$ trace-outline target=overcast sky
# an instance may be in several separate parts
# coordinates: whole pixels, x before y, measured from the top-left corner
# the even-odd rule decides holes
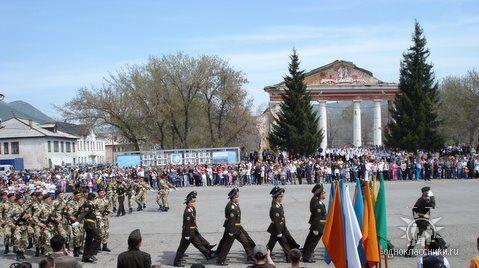
[[[22,100],[30,103],[50,115],[59,116],[51,104],[60,105],[74,96],[78,88],[84,86],[100,86],[104,76],[126,64],[144,63],[150,55],[160,55],[182,51],[192,55],[216,54],[225,58],[237,69],[244,71],[249,81],[246,88],[256,107],[266,104],[268,100],[263,87],[280,81],[287,70],[288,56],[293,46],[297,48],[304,69],[310,70],[338,59],[351,61],[360,67],[370,70],[378,78],[387,82],[397,82],[399,65],[402,53],[410,46],[414,20],[418,20],[424,29],[431,52],[431,59],[438,79],[451,75],[462,75],[469,69],[479,66],[479,5],[477,1],[446,0],[318,1],[245,1],[63,1],[0,1],[0,92],[6,95],[6,101]]]

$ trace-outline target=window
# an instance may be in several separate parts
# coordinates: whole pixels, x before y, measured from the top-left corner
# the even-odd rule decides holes
[[[4,142],[3,146],[4,148],[4,154],[9,154],[9,143],[8,142]]]
[[[75,152],[75,147],[76,143],[74,142],[72,142],[72,152]]]
[[[54,147],[53,145],[54,149],[54,152],[59,152],[59,142],[58,141],[54,141]]]
[[[70,142],[66,142],[65,144],[66,148],[66,152],[69,153],[71,152],[71,143]]]
[[[62,141],[60,142],[61,152],[64,152],[64,142]]]
[[[12,142],[11,145],[12,154],[19,154],[19,142]]]
[[[47,142],[48,152],[51,152],[51,141],[49,141]]]

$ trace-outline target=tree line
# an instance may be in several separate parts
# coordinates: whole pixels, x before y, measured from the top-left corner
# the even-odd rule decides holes
[[[132,144],[134,150],[157,147],[162,149],[237,146],[249,146],[255,138],[256,132],[255,118],[251,112],[252,101],[243,87],[247,81],[244,73],[235,69],[225,60],[219,57],[205,55],[193,57],[180,52],[160,57],[151,56],[146,64],[126,66],[105,78],[102,87],[79,88],[75,97],[58,108],[66,120],[83,122],[93,126],[106,126],[126,142]]]

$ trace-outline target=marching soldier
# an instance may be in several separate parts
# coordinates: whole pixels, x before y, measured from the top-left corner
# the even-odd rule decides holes
[[[67,203],[68,209],[68,215],[72,222],[76,222],[79,211],[82,206],[84,202],[79,191],[77,189],[73,194],[73,198]],[[80,249],[81,249],[83,242],[83,229],[81,224],[72,225],[72,231],[73,245],[74,249],[73,251],[74,257],[79,257],[81,253]]]
[[[95,204],[98,209],[97,214],[97,223],[102,246],[101,250],[104,251],[109,252],[111,251],[107,246],[109,235],[109,223],[110,207],[110,203],[109,199],[105,196],[105,192],[103,188],[99,187],[97,193],[98,191],[98,197],[95,201]]]
[[[8,216],[9,216],[9,212],[11,208],[14,203],[14,195],[12,194],[8,194],[7,196],[7,192],[2,192],[1,194],[0,213],[0,233],[3,236],[5,249],[3,253],[5,255],[9,253],[9,248],[10,242],[12,239],[12,224]]]
[[[275,187],[270,193],[272,195],[273,201],[271,206],[269,215],[271,220],[271,223],[268,228],[266,232],[270,233],[270,238],[267,244],[267,248],[272,251],[277,241],[282,248],[285,254],[287,260],[289,260],[289,251],[294,248],[299,248],[300,247],[293,238],[290,233],[286,226],[285,222],[284,209],[282,203],[283,199],[284,189],[279,187]]]
[[[25,250],[25,245],[28,239],[27,227],[31,218],[30,211],[30,207],[25,206],[23,195],[19,194],[16,197],[16,203],[13,204],[10,210],[9,218],[13,224],[14,234],[14,245],[16,249],[16,257],[17,261],[25,258],[24,254]]]
[[[187,197],[185,201],[186,207],[183,216],[183,220],[182,235],[180,243],[174,261],[173,265],[177,267],[184,267],[181,261],[183,257],[185,252],[191,242],[208,260],[214,258],[214,254],[211,249],[206,247],[199,238],[200,234],[197,228],[196,220],[196,216],[194,212],[196,197],[190,193]]]
[[[125,211],[124,204],[126,192],[127,192],[126,185],[122,182],[120,177],[117,178],[117,183],[115,188],[116,190],[116,194],[118,202],[118,208],[116,216],[123,216],[125,215]]]
[[[199,240],[206,248],[212,249],[217,245],[215,244],[211,245],[199,232],[197,235]],[[191,197],[195,198],[195,200],[197,196],[197,192],[196,191],[192,191],[186,196],[185,200]],[[193,207],[193,213],[196,219],[196,209],[197,208]]]
[[[110,207],[112,208],[112,213],[116,213],[117,209],[116,204],[116,197],[117,199],[116,192],[116,185],[115,181],[111,178],[110,178],[107,183],[106,188],[108,198],[110,203]]]
[[[172,188],[176,189],[177,188],[166,180],[166,176],[164,176],[160,179],[158,187],[158,194],[156,199],[157,205],[158,203],[159,209],[157,210],[165,211],[165,212],[169,210],[168,198],[169,192]]]
[[[136,183],[132,180],[130,180],[126,182],[126,192],[128,204],[128,209],[129,213],[132,213],[133,209],[132,208],[132,199],[134,195],[134,191],[136,187]]]
[[[415,239],[411,239],[410,244],[406,252],[406,257],[412,257],[412,251],[416,245],[423,233],[430,225],[430,214],[431,208],[435,209],[436,204],[434,195],[430,189],[427,185],[426,187],[421,188],[422,195],[416,202],[412,210],[414,219],[418,229]],[[434,239],[440,244],[441,248],[447,248],[446,244],[442,238],[436,233],[432,233]]]
[[[50,246],[50,240],[54,233],[57,225],[60,223],[61,219],[59,215],[56,215],[52,202],[51,195],[48,193],[43,196],[43,203],[36,212],[33,217],[35,223],[36,232],[38,232],[39,241],[39,245],[36,249],[35,256],[38,257],[41,249],[42,253],[48,255],[52,253],[52,250]]]
[[[325,193],[322,184],[316,184],[312,190],[313,196],[310,202],[310,209],[311,215],[309,221],[310,226],[310,230],[306,239],[303,249],[303,262],[309,263],[313,263],[315,262],[312,257],[312,255],[318,243],[321,238],[326,221],[326,207],[323,201],[325,198]]]
[[[97,209],[95,205],[95,193],[89,193],[87,199],[80,208],[77,220],[73,225],[78,225],[83,221],[83,227],[85,231],[85,236],[84,251],[82,258],[82,262],[92,263],[97,260],[95,256],[97,254],[97,250],[99,246],[100,241],[100,237],[96,225],[96,217]]]
[[[136,203],[137,203],[138,207],[137,206],[137,211],[142,211],[145,206],[142,201],[144,198],[145,192],[146,190],[142,184],[140,183],[138,177],[136,180],[135,178],[135,183],[133,187],[134,198]]]
[[[239,188],[234,188],[228,193],[229,201],[225,208],[225,220],[223,226],[225,229],[224,234],[219,244],[217,252],[218,252],[217,263],[219,265],[225,266],[226,257],[230,250],[233,243],[235,239],[239,241],[243,246],[245,250],[248,257],[248,262],[253,262],[253,251],[255,244],[252,240],[248,234],[241,225],[241,211],[239,205]]]
[[[143,210],[145,207],[146,209],[146,198],[148,191],[152,189],[150,185],[142,178],[139,184],[140,184],[143,189],[143,193],[140,196],[139,200],[142,205]]]
[[[71,236],[70,231],[70,227],[68,213],[68,209],[67,205],[68,201],[60,190],[56,190],[56,198],[53,202],[53,206],[57,214],[61,216],[60,222],[57,227],[57,230],[58,234],[65,238],[65,248],[69,250],[70,249],[69,244],[69,243]]]

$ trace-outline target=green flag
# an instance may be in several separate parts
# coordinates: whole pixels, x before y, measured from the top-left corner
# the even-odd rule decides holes
[[[377,235],[378,239],[378,243],[382,251],[383,250],[387,250],[387,223],[386,206],[385,185],[382,174],[379,176],[380,184],[376,202],[375,201],[374,211],[376,223]]]

